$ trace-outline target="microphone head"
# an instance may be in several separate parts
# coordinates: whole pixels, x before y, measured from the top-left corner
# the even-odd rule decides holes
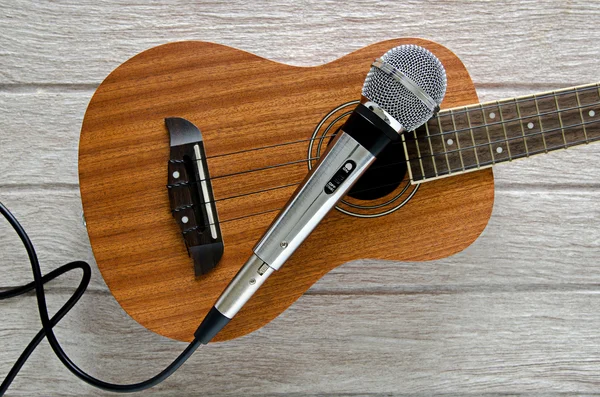
[[[437,57],[424,48],[414,45],[403,45],[391,49],[382,56],[381,60],[387,68],[372,66],[363,85],[362,95],[379,106],[398,122],[407,131],[411,131],[419,127],[432,117],[436,110],[429,106],[402,82],[397,79],[407,77],[408,83],[414,83],[435,102],[437,109],[444,98],[447,83],[445,69]]]

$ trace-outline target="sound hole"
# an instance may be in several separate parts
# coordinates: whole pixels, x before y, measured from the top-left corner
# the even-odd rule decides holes
[[[359,179],[346,195],[359,200],[374,200],[385,196],[391,193],[401,184],[405,177],[407,169],[402,142],[399,140],[389,144],[379,155],[375,161]],[[338,128],[327,144],[329,145],[341,128]]]

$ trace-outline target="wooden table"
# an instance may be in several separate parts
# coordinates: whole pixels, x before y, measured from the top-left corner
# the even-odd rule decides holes
[[[592,394],[600,391],[600,145],[591,145],[496,167],[496,203],[490,223],[479,240],[465,251],[442,261],[419,263],[358,261],[336,268],[274,322],[247,337],[202,348],[172,378],[151,391],[155,395],[391,395],[472,394],[491,393]],[[120,0],[104,3],[87,0],[56,3],[22,0],[0,4],[0,199],[17,215],[36,245],[44,273],[75,258],[94,262],[82,218],[77,173],[77,154],[79,131],[85,108],[96,87],[111,70],[140,51],[165,42],[196,39],[221,43],[294,65],[314,65],[327,62],[370,43],[394,37],[416,36],[434,40],[453,50],[468,67],[482,101],[556,89],[600,80],[600,2],[508,1],[499,3],[390,1],[340,2],[304,0],[292,4],[278,0],[261,7],[246,1],[194,3],[177,1],[162,5]],[[116,382],[140,381],[159,371],[186,346],[145,330],[121,311],[95,267],[91,287],[80,303],[56,329],[60,341],[77,364],[104,379]],[[106,395],[73,378],[43,342],[14,383],[9,395]],[[40,325],[33,296],[0,303],[0,378],[5,374]],[[26,256],[9,225],[0,221],[0,289],[24,283],[32,279]],[[47,286],[50,308],[57,308],[70,294],[80,275],[69,275]]]

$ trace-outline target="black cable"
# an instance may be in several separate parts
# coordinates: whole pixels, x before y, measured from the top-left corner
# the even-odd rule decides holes
[[[81,297],[89,284],[91,276],[91,268],[88,263],[81,261],[71,262],[56,269],[42,277],[36,253],[31,241],[23,228],[11,212],[0,202],[0,211],[16,231],[27,251],[31,265],[34,281],[25,285],[0,293],[0,300],[6,299],[21,295],[35,288],[39,312],[43,327],[31,341],[13,366],[0,386],[0,397],[4,395],[10,385],[28,358],[45,336],[53,350],[62,363],[74,374],[82,380],[93,386],[109,391],[126,393],[144,390],[152,387],[163,381],[179,368],[193,353],[201,343],[196,337],[187,347],[171,364],[158,374],[148,380],[133,384],[122,385],[105,382],[91,376],[75,365],[62,349],[53,331],[53,327],[62,319]],[[44,284],[67,272],[79,268],[84,272],[78,288],[69,299],[51,319],[49,317],[45,297]]]
[[[84,262],[72,262],[54,270],[42,278],[43,283],[50,281],[63,274],[71,270],[79,268],[83,269],[83,276],[77,289],[69,299],[51,319],[52,326],[56,325],[75,304],[83,294],[90,280],[91,270],[88,264]],[[45,334],[42,328],[31,341],[13,366],[0,387],[0,396],[4,394],[18,373],[23,365],[37,346],[43,339]],[[35,281],[28,284],[0,293],[0,300],[8,299],[25,293],[35,288]]]

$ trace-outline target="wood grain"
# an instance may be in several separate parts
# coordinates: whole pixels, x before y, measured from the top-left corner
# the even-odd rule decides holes
[[[262,329],[236,340],[201,347],[177,373],[147,394],[154,395],[245,395],[264,395],[265,390],[280,396],[295,395],[353,395],[422,396],[436,394],[478,395],[531,394],[544,390],[554,393],[597,393],[600,376],[594,369],[600,357],[596,348],[600,321],[596,314],[600,296],[592,291],[555,288],[525,288],[520,292],[501,286],[492,293],[477,291],[423,291],[393,295],[372,293],[368,295],[313,293],[303,296],[287,311]],[[107,294],[88,294],[58,329],[58,338],[76,361],[86,363],[84,368],[103,379],[124,383],[144,379],[160,370],[186,346],[148,332],[126,317]],[[44,395],[109,395],[74,380],[56,359],[43,361],[52,354],[48,345],[43,343],[15,383],[16,395],[32,395],[44,384]],[[0,371],[5,372],[39,324],[35,308],[30,304],[25,310],[17,300],[2,309],[13,319],[14,328],[2,330],[0,337],[12,341],[3,354],[7,359],[0,363]],[[388,312],[373,313],[371,308],[379,305],[395,309]],[[56,302],[68,299],[64,292],[55,292]],[[97,300],[111,302],[98,307]],[[422,377],[427,377],[426,388],[422,386]]]
[[[432,262],[353,261],[331,271],[308,291],[346,292],[347,299],[335,295],[329,300],[306,295],[267,327],[242,338],[210,347],[193,358],[165,384],[145,395],[234,395],[294,396],[315,395],[341,396],[506,395],[564,396],[599,395],[596,312],[587,311],[585,294],[598,294],[598,186],[600,145],[592,145],[499,166],[494,171],[496,190],[494,212],[486,230],[474,244],[455,256]],[[240,48],[279,62],[306,66],[323,64],[371,43],[394,37],[425,37],[441,43],[460,56],[472,75],[481,102],[598,81],[599,3],[580,0],[476,2],[367,1],[341,4],[330,0],[270,1],[267,7],[235,0],[224,2],[143,2],[135,0],[56,2],[18,0],[0,3],[0,178],[0,199],[14,209],[35,242],[45,270],[76,258],[94,261],[80,217],[77,166],[78,137],[85,107],[100,81],[124,60],[152,46],[178,40],[206,40]],[[149,332],[125,315],[108,292],[95,267],[93,289],[104,293],[84,296],[94,303],[68,316],[58,335],[78,364],[108,380],[140,380],[159,370],[185,346]],[[79,382],[60,365],[46,343],[42,343],[7,395],[110,395]],[[32,299],[0,303],[0,378],[39,325]],[[456,311],[452,294],[436,292],[450,288],[475,293],[464,307],[478,302],[484,307],[459,316],[445,332],[436,334],[437,343],[420,343],[419,334],[433,334],[441,326],[431,318],[433,303],[425,300],[407,316],[386,317],[405,307],[405,293],[431,292],[449,316]],[[31,276],[9,229],[0,221],[0,287],[29,281]],[[49,285],[49,301],[58,303],[76,282],[76,275]],[[371,317],[387,318],[397,338],[377,333],[380,323],[370,322]],[[342,339],[320,323],[352,324]],[[409,348],[433,358],[424,365],[415,360],[403,359]],[[547,301],[543,288],[561,290],[558,301]],[[355,337],[358,328],[371,330],[369,337]],[[518,329],[524,330],[507,345],[506,338]],[[534,284],[526,295],[513,292]],[[328,352],[332,359],[321,360],[320,351]],[[390,299],[367,299],[380,296],[381,289]],[[512,290],[501,298],[498,289]],[[483,310],[493,322],[481,318]],[[472,358],[473,366],[460,365]],[[580,345],[582,332],[588,341]],[[490,327],[482,334],[482,324]]]

